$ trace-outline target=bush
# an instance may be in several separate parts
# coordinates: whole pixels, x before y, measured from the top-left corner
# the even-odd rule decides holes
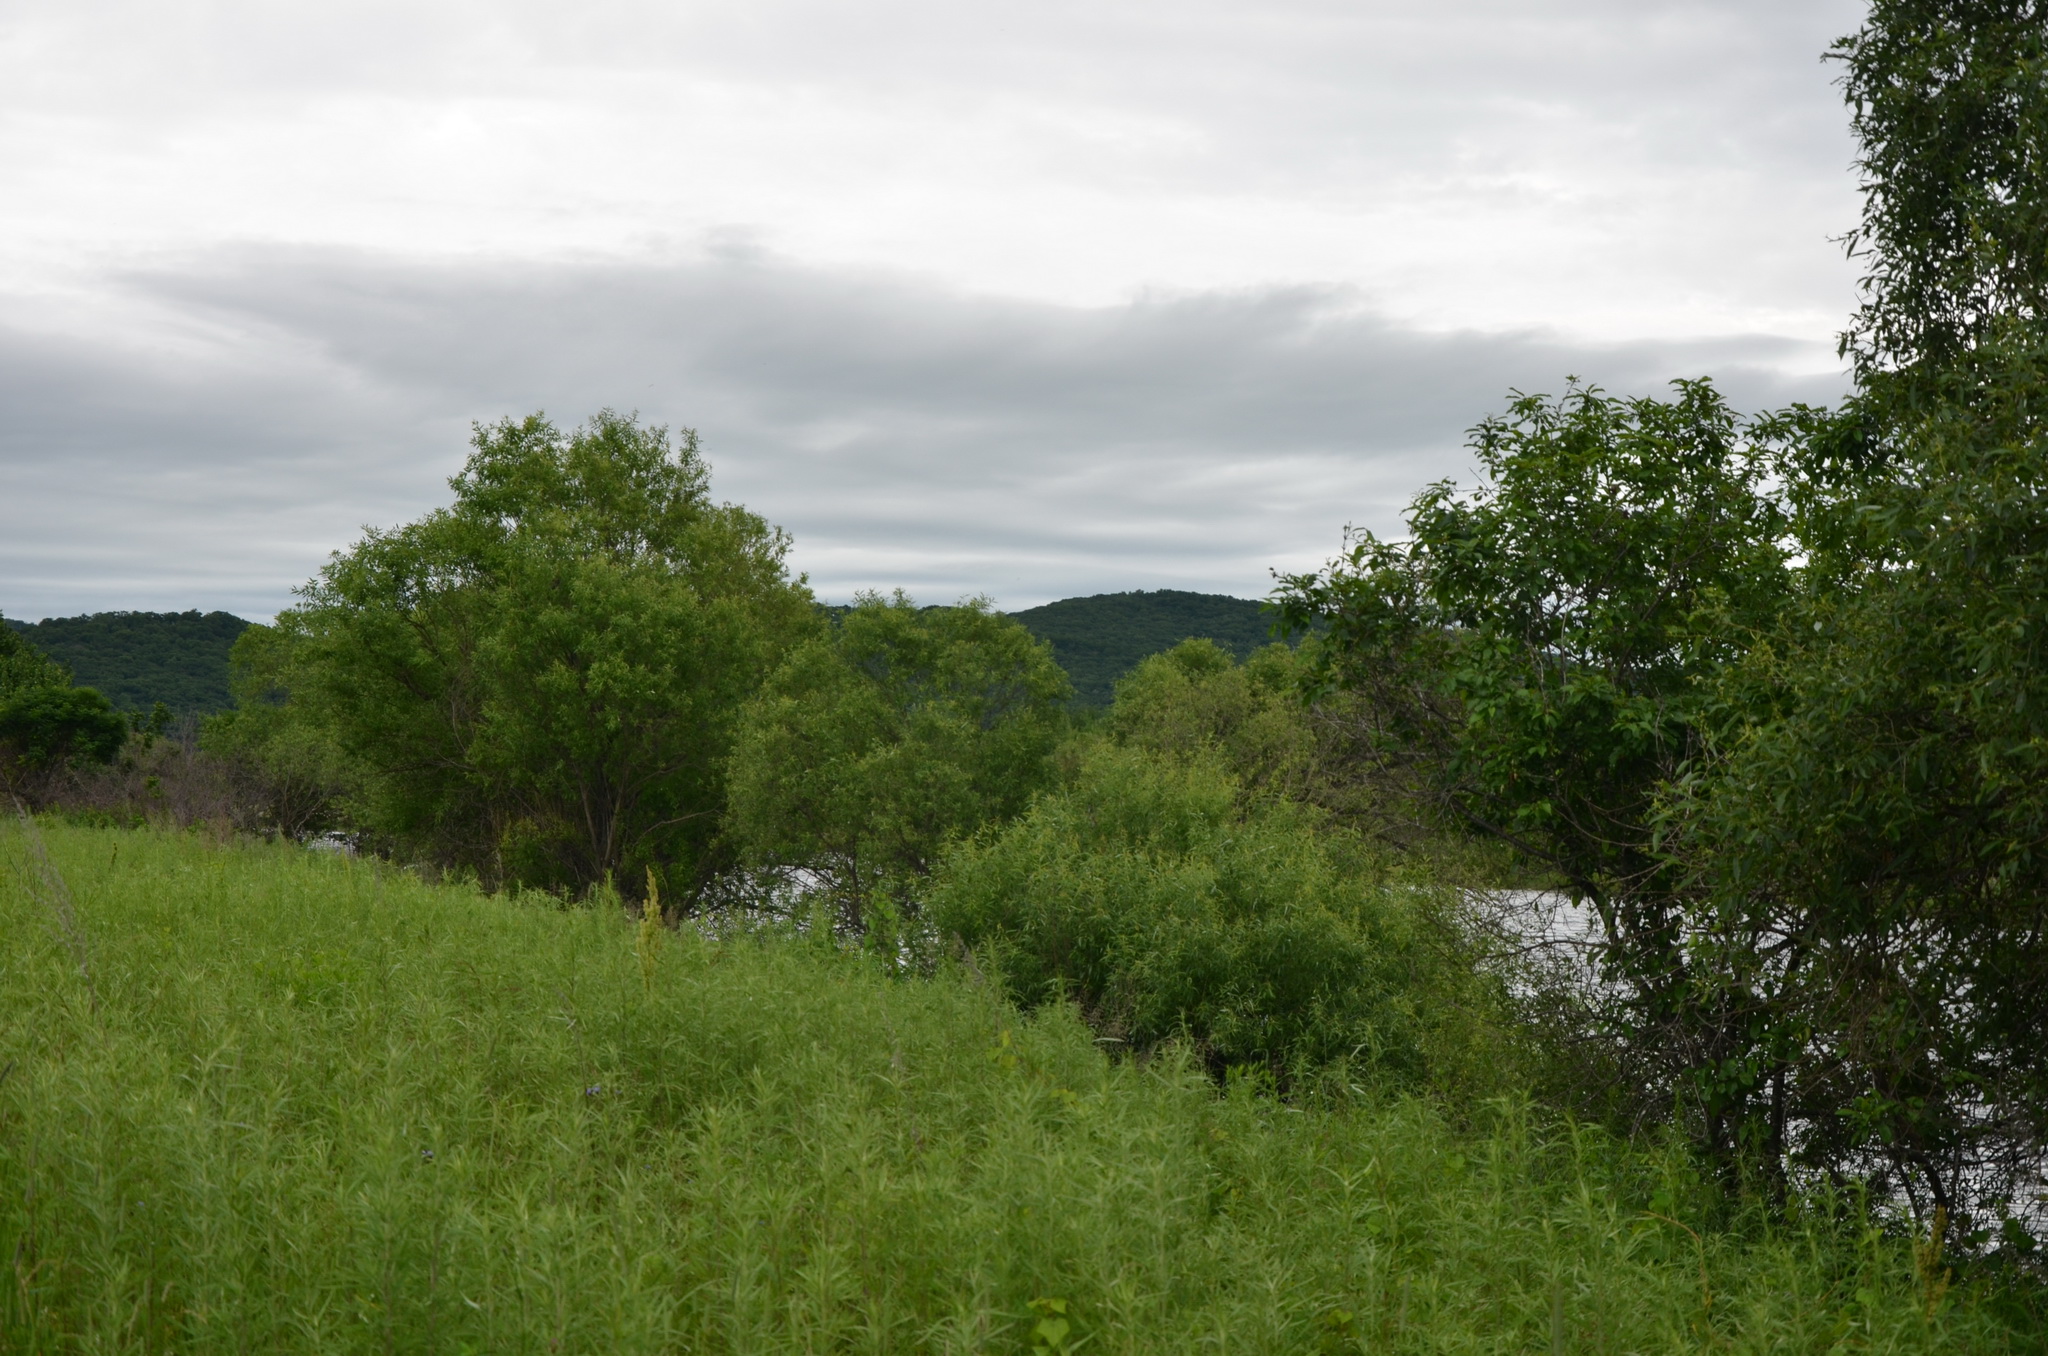
[[[1072,997],[1099,1028],[1141,1047],[1184,1034],[1214,1068],[1259,1063],[1278,1073],[1348,1058],[1399,1074],[1421,1074],[1425,1061],[1418,999],[1432,969],[1421,898],[1377,888],[1349,851],[1350,838],[1320,833],[1313,812],[1289,802],[1241,796],[1241,784],[1213,758],[1177,758],[1104,743],[1085,750],[1072,787],[1041,799],[1017,824],[957,849],[939,871],[927,905],[932,923],[976,950],[1023,1002]]]

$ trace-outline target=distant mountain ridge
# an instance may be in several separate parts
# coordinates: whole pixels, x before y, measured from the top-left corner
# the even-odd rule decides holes
[[[228,613],[191,611],[179,613],[107,612],[31,623],[5,619],[37,648],[71,670],[75,683],[101,690],[120,710],[147,711],[160,700],[178,714],[204,714],[230,708],[228,652],[249,622]],[[1103,594],[1061,600],[1008,614],[1050,644],[1075,685],[1077,705],[1102,708],[1111,702],[1115,682],[1144,659],[1194,636],[1212,639],[1241,659],[1270,640],[1270,617],[1260,602],[1228,596],[1164,589]]]
[[[1261,602],[1228,596],[1164,589],[1104,594],[1062,600],[1008,614],[1053,646],[1054,654],[1075,684],[1077,705],[1102,708],[1112,702],[1115,682],[1144,659],[1192,638],[1209,638],[1240,659],[1271,641],[1271,616]]]
[[[29,623],[9,618],[6,623],[42,652],[71,670],[74,683],[100,690],[119,710],[148,711],[160,700],[176,714],[207,714],[233,705],[229,684],[228,651],[249,622],[227,613],[190,611],[180,613],[108,612]]]

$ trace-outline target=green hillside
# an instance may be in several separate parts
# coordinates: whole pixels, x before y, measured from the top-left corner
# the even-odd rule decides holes
[[[1257,601],[1177,590],[1117,592],[1062,600],[1009,614],[1037,635],[1051,643],[1056,657],[1074,682],[1079,705],[1099,707],[1110,703],[1115,682],[1148,656],[1165,651],[1191,636],[1209,638],[1241,658],[1272,639],[1263,605]]]
[[[194,610],[178,613],[115,611],[29,623],[9,619],[8,623],[42,651],[70,669],[75,683],[98,689],[122,710],[148,710],[159,700],[178,713],[205,713],[225,709],[232,704],[228,678],[228,651],[249,622],[223,612],[201,613]]]
[[[146,710],[159,700],[178,712],[206,713],[230,707],[227,652],[248,622],[224,612],[201,613],[195,610],[181,613],[109,612],[29,623],[11,619],[7,622],[45,653],[67,666],[78,684],[99,689],[122,710]],[[1076,688],[1078,705],[1108,706],[1115,682],[1142,660],[1193,636],[1211,638],[1240,658],[1271,640],[1268,617],[1258,601],[1178,590],[1124,592],[1066,599],[1010,614],[1035,634],[1049,641]]]

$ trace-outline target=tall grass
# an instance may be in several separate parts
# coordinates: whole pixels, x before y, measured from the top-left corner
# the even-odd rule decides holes
[[[0,1347],[10,1352],[772,1352],[862,1351],[1315,1352],[2006,1351],[2041,1347],[2025,1323],[1915,1264],[1910,1242],[1847,1223],[1712,1228],[1684,1159],[1626,1148],[1504,1106],[1488,1127],[1456,1129],[1419,1100],[1288,1107],[1244,1084],[1222,1093],[1183,1061],[1113,1061],[1057,1006],[1025,1019],[967,971],[911,982],[808,942],[640,934],[621,916],[496,898],[289,848],[212,847],[191,836],[43,826],[92,958],[92,993],[44,899],[16,872],[0,880]]]

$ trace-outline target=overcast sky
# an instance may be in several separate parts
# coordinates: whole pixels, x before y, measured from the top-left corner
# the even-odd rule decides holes
[[[562,2],[459,0],[304,4],[0,0],[0,612],[27,618],[118,608],[217,608],[268,618],[335,548],[445,502],[473,421],[541,409],[570,424],[605,406],[700,430],[719,497],[740,500],[795,534],[795,561],[826,599],[901,585],[928,602],[984,592],[1006,608],[1121,588],[1180,587],[1250,596],[1332,554],[1347,523],[1389,532],[1422,482],[1469,472],[1462,434],[1514,389],[1556,391],[1571,373],[1626,392],[1711,373],[1746,407],[1833,398],[1843,386],[1833,348],[1856,278],[1836,242],[1858,209],[1843,108],[1819,54],[1863,12],[1840,0],[1265,0]]]

